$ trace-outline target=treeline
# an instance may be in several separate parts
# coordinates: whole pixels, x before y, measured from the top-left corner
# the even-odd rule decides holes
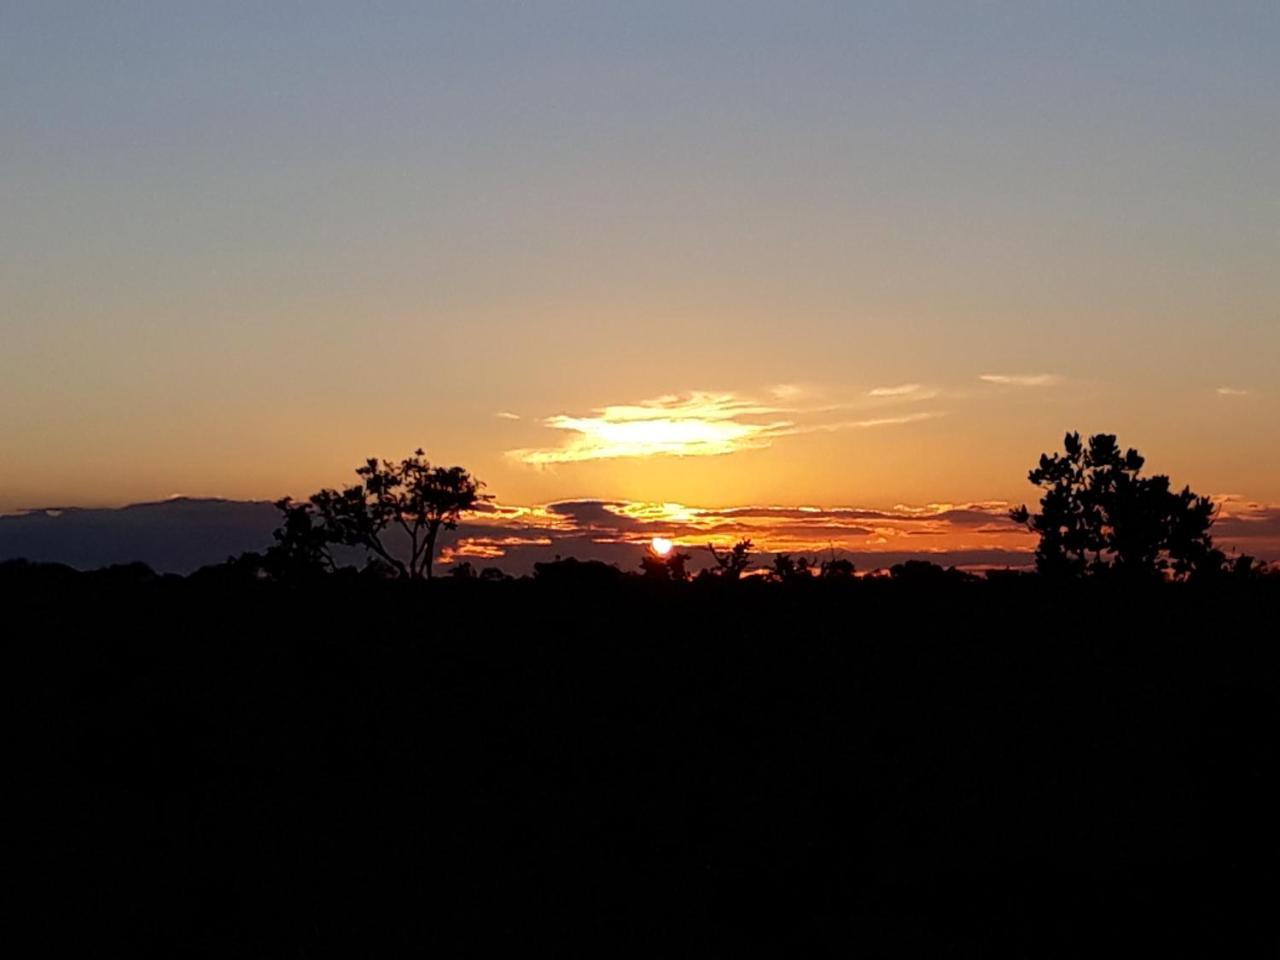
[[[1096,434],[1085,441],[1075,432],[1065,434],[1063,453],[1043,454],[1027,479],[1043,491],[1037,513],[1022,505],[1010,512],[1010,520],[1036,533],[1035,572],[1053,580],[1090,579],[1204,581],[1259,578],[1276,571],[1246,554],[1230,557],[1214,544],[1211,530],[1217,514],[1214,502],[1186,486],[1177,491],[1167,475],[1143,475],[1145,460],[1133,447],[1123,451],[1113,434]],[[432,579],[439,531],[456,529],[459,518],[493,498],[480,492],[485,485],[463,468],[432,466],[420,449],[399,462],[371,458],[356,470],[359,482],[339,490],[323,489],[302,503],[286,498],[277,502],[283,518],[266,553],[249,553],[228,562],[229,573],[275,580],[301,580],[343,572],[379,579]],[[736,581],[754,574],[778,583],[851,578],[857,574],[852,562],[833,555],[827,559],[778,553],[762,564],[754,557],[752,540],[742,539],[725,549],[706,543],[712,564],[696,578]],[[638,558],[641,575],[650,580],[682,582],[691,579],[691,555],[667,540],[661,551],[650,547]],[[944,571],[923,560],[898,564],[882,575],[919,581],[964,580],[968,575],[956,569]],[[593,566],[560,561],[563,566],[536,564],[534,577],[582,575],[593,579],[612,575]],[[477,570],[465,559],[450,567],[454,577],[499,580],[508,576],[495,566]]]
[[[1229,555],[1215,544],[1212,532],[1218,509],[1212,500],[1185,487],[1178,491],[1166,475],[1143,475],[1144,459],[1135,449],[1122,450],[1114,435],[1098,434],[1083,440],[1077,432],[1065,435],[1063,453],[1043,454],[1027,479],[1043,491],[1037,512],[1023,505],[1010,511],[1009,520],[1036,534],[1035,574],[1051,581],[1109,580],[1129,584],[1160,581],[1211,583],[1269,578],[1280,574],[1280,564],[1265,564],[1248,555]],[[462,516],[483,510],[492,497],[481,492],[486,485],[461,466],[433,466],[421,448],[400,461],[369,459],[356,470],[357,482],[339,489],[321,489],[302,502],[287,497],[276,502],[281,521],[266,550],[244,553],[191,575],[205,581],[302,583],[339,577],[364,581],[414,581],[435,579],[440,533],[455,530]],[[711,542],[699,544],[660,538],[637,545],[637,563],[629,570],[573,557],[533,564],[532,580],[596,583],[636,578],[666,583],[753,582],[796,585],[884,578],[923,584],[960,583],[1018,576],[1022,571],[999,569],[980,574],[936,565],[923,558],[862,572],[834,549],[827,555],[758,552],[752,539],[741,539],[727,547]],[[496,582],[513,579],[501,566],[478,566],[456,553],[448,558],[447,578]],[[144,580],[157,575],[137,563],[103,573],[118,580]],[[32,569],[0,565],[0,577],[33,576]],[[703,568],[695,572],[691,550],[705,551]],[[50,567],[41,574],[45,578],[70,575]]]

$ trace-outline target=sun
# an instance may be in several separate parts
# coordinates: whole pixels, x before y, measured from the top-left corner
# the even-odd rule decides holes
[[[653,553],[659,556],[665,556],[670,553],[673,547],[673,542],[668,539],[660,537],[653,537],[651,543],[651,549]]]

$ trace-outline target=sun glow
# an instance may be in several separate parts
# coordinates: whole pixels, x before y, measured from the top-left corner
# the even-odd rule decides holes
[[[668,539],[660,537],[654,537],[651,541],[651,549],[653,553],[659,556],[665,556],[669,554],[673,547],[673,542]]]

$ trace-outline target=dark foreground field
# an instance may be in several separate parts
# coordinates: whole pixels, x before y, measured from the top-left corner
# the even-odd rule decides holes
[[[37,854],[27,885],[47,950],[72,937],[91,955],[274,956],[526,955],[690,957],[768,955],[1077,956],[1116,949],[1200,953],[1255,939],[1274,944],[1276,657],[1276,582],[1217,589],[1048,590],[1031,579],[965,584],[874,583],[706,586],[448,582],[411,586],[334,581],[311,588],[9,569],[0,585],[20,758],[12,790],[35,811],[20,825]]]

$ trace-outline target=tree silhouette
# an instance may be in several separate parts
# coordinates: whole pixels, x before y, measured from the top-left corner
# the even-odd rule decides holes
[[[1038,514],[1031,514],[1025,505],[1012,510],[1009,516],[1040,536],[1035,562],[1040,573],[1060,577],[1111,574],[1130,578],[1199,577],[1222,572],[1227,558],[1214,546],[1209,532],[1216,511],[1210,498],[1193,493],[1188,486],[1175,493],[1166,475],[1140,476],[1145,459],[1132,447],[1122,453],[1114,435],[1100,434],[1090,437],[1086,445],[1074,431],[1064,437],[1065,454],[1042,454],[1038,466],[1029,472],[1029,481],[1045,490]]]
[[[682,582],[688,579],[687,563],[692,556],[673,547],[668,554],[661,555],[649,548],[641,558],[640,563],[645,579]]]
[[[478,490],[484,485],[461,467],[433,467],[419,448],[413,455],[398,462],[370,458],[356,472],[363,482],[339,490],[323,489],[312,495],[307,504],[295,504],[287,499],[276,504],[284,514],[284,524],[275,536],[284,556],[306,560],[315,555],[332,569],[329,543],[365,549],[402,579],[432,578],[436,543],[441,529],[454,530],[462,513],[491,498]],[[387,533],[394,530],[402,533],[408,542],[404,558],[386,542]]]
[[[738,580],[751,562],[751,552],[753,544],[750,539],[744,539],[735,543],[729,551],[723,553],[717,550],[714,544],[708,542],[707,549],[711,554],[721,577],[732,580]]]
[[[891,565],[889,572],[890,578],[897,582],[919,587],[940,587],[955,583],[971,582],[977,578],[972,575],[960,570],[954,566],[947,568],[925,560],[911,559]]]
[[[812,571],[817,566],[816,561],[811,561],[808,557],[801,555],[797,559],[786,553],[779,553],[774,556],[772,567],[768,573],[768,579],[782,583],[806,582],[812,579],[813,575]]]
[[[337,567],[330,549],[331,545],[336,542],[331,530],[326,526],[311,502],[296,503],[288,496],[273,504],[283,513],[281,526],[273,534],[276,543],[268,548],[262,560],[263,569],[275,579],[297,579],[322,573],[332,573]]]
[[[832,559],[822,562],[820,569],[820,577],[825,580],[853,580],[857,571],[853,562],[846,559],[837,559],[833,557]]]

